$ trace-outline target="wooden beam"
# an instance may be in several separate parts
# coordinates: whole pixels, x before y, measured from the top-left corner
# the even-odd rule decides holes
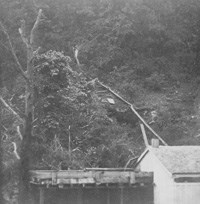
[[[141,121],[154,135],[166,146],[169,145],[154,131],[147,123],[140,115],[135,109],[133,105],[131,105],[130,109],[131,107],[131,109],[135,114]]]
[[[149,145],[146,133],[144,126],[141,122],[140,125],[141,129],[144,142],[146,147],[150,146]]]
[[[97,81],[100,85],[106,89],[114,95],[119,99],[129,106],[132,111],[139,119],[156,137],[165,145],[167,146],[168,144],[153,130],[142,117],[137,111],[136,109],[138,108],[133,104],[132,104],[126,100],[114,91],[111,88],[104,84],[100,81],[97,79],[95,79],[95,83]]]
[[[106,197],[106,204],[110,204],[110,190],[107,186]]]
[[[69,124],[68,131],[68,147],[69,159],[71,163],[71,135],[70,128],[71,128]]]
[[[121,186],[120,189],[120,204],[123,204],[124,200],[123,198],[124,194],[123,193],[124,190]]]
[[[85,168],[85,171],[123,171],[121,172],[128,171],[134,171],[134,169],[132,168],[125,168],[127,169],[121,168]]]
[[[100,85],[106,89],[119,99],[121,101],[130,106],[133,104],[130,103],[125,99],[117,93],[111,89],[111,88],[104,84],[100,81],[99,80],[99,79],[94,80],[97,81]],[[139,109],[135,106],[134,104],[134,108],[137,109]]]

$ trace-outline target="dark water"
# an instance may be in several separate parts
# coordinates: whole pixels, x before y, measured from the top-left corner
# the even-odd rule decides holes
[[[111,189],[105,188],[101,189],[97,188],[89,189],[82,188],[78,189],[63,189],[53,188],[45,189],[44,192],[44,204],[152,204],[153,202],[153,188],[151,187],[139,187],[131,188],[133,187],[129,188],[124,188],[123,190],[120,188],[115,188]],[[39,204],[39,188],[35,188],[34,191],[35,200],[35,204]]]

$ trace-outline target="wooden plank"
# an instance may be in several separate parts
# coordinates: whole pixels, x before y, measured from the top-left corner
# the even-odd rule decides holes
[[[126,177],[103,177],[99,179],[96,179],[96,183],[102,184],[111,183],[129,183],[130,182],[130,178]]]
[[[75,170],[61,171],[41,170],[37,170],[35,171],[30,171],[30,176],[34,178],[41,179],[55,178],[55,177],[57,178],[61,178],[65,177],[70,178],[81,178],[86,177],[84,178],[91,177],[92,177],[92,173],[94,172],[86,172],[82,170]]]
[[[78,179],[66,179],[62,178],[64,179],[60,178],[62,179],[57,179],[57,184],[61,183],[64,184],[95,184],[95,180],[92,178],[84,178],[80,179],[82,178]]]
[[[110,177],[108,176],[116,177],[123,176],[128,177],[132,174],[135,174],[135,172],[121,171],[103,171],[105,172],[101,171],[97,171],[93,174],[97,174],[100,173],[105,177]]]
[[[135,173],[133,172],[120,172],[110,171],[106,171],[104,172],[96,172],[95,177],[96,182],[101,183],[134,183],[135,181]]]

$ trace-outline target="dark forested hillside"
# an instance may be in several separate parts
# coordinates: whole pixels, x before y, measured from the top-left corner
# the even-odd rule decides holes
[[[144,144],[138,118],[131,112],[130,107],[118,100],[112,94],[95,83],[93,79],[97,78],[134,105],[139,113],[156,132],[170,145],[200,145],[200,139],[200,43],[200,2],[196,0],[100,0],[39,0],[0,0],[0,82],[1,132],[2,172],[5,178],[4,185],[4,194],[8,193],[14,182],[17,186],[17,178],[13,177],[20,167],[20,160],[24,152],[24,137],[26,133],[24,126],[27,120],[25,105],[27,101],[27,82],[19,70],[19,63],[26,76],[28,64],[32,66],[31,77],[31,88],[34,100],[33,105],[28,153],[29,168],[36,169],[79,169],[87,167],[124,167],[130,159],[137,157],[144,148]],[[32,37],[34,35],[34,44],[27,41],[32,50],[32,57],[30,58],[28,49],[23,41]],[[33,29],[38,16],[39,8],[42,12],[42,19],[39,24],[36,31]],[[147,130],[149,140],[155,136]]]

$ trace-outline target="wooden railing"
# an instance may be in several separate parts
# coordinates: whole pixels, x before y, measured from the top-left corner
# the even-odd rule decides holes
[[[119,169],[87,169],[83,170],[68,170],[64,171],[44,170],[36,170],[30,171],[30,183],[37,185],[49,185],[63,187],[63,185],[71,185],[69,186],[78,185],[84,185],[82,186],[94,184],[98,185],[105,184],[107,185],[112,184],[131,184],[129,185],[138,184],[149,184],[153,183],[153,174],[148,172],[135,172],[131,169],[125,169],[127,170]]]

